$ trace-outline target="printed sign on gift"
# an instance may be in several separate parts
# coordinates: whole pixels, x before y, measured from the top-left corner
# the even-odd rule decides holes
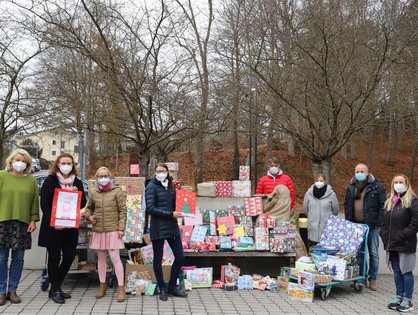
[[[53,199],[51,219],[50,220],[50,226],[54,227],[77,228],[79,227],[80,219],[80,207],[82,195],[82,191],[77,191],[61,189],[55,188]]]
[[[183,190],[177,190],[176,193],[176,207],[175,211],[177,212],[190,213],[195,214],[196,212],[196,193],[194,192]]]

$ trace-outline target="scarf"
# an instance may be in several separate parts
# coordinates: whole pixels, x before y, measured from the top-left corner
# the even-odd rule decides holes
[[[169,181],[167,179],[163,181],[160,181],[163,186],[164,188],[165,186],[166,191],[168,189],[168,185]]]
[[[324,196],[325,193],[327,189],[327,185],[325,184],[322,188],[318,189],[314,184],[313,191],[313,196],[317,199],[319,199]]]
[[[368,184],[368,175],[367,177],[364,181],[360,182],[356,180],[355,183],[355,199],[361,199],[361,195],[364,190]]]
[[[72,186],[73,188],[73,184],[75,179],[75,175],[73,174],[68,177],[69,178],[64,178],[62,174],[59,172],[57,172],[56,175],[62,188],[65,189],[71,189]]]
[[[112,183],[110,181],[109,183],[104,186],[103,186],[99,184],[98,183],[97,187],[100,192],[105,192],[111,188],[112,187]]]

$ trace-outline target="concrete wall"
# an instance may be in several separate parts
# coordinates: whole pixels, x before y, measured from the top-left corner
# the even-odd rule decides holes
[[[40,223],[38,223],[36,231],[32,235],[32,249],[27,251],[26,250],[24,269],[40,269],[44,267],[45,263],[46,252],[45,248],[37,247]],[[207,209],[226,209],[230,205],[244,205],[244,198],[221,198],[201,197],[197,197],[197,207],[202,210]],[[380,239],[379,255],[380,259],[379,268],[379,274],[386,274],[390,273],[385,263],[385,254],[381,240]],[[340,216],[344,216],[341,213]]]

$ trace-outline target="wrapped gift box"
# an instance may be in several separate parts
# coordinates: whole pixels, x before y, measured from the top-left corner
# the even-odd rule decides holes
[[[245,181],[232,181],[232,193],[233,197],[251,197],[251,181],[247,180]]]
[[[228,211],[225,209],[217,209],[219,210],[211,209],[207,209],[203,210],[203,223],[205,224],[216,223],[216,218],[219,217],[224,217],[229,215]],[[211,218],[210,214],[213,210],[215,216],[215,220],[211,222]]]
[[[245,198],[245,202],[246,214],[248,216],[257,216],[262,214],[263,212],[263,207],[262,198],[260,197],[251,197],[249,198]]]
[[[235,217],[237,221],[239,217],[244,216],[245,216],[245,206],[231,205],[232,206],[228,206],[227,212],[228,210],[228,215],[231,215]]]
[[[198,192],[197,190],[197,195],[199,196],[212,197],[216,197],[216,184],[212,182],[206,182],[204,183],[199,183],[197,186]]]
[[[178,163],[176,162],[165,162],[166,166],[167,166],[169,171],[178,171],[179,169]]]
[[[310,271],[315,272],[317,270],[315,265],[314,263],[310,263],[297,260],[295,263],[295,268],[299,271]]]
[[[245,236],[241,236],[237,238],[239,239],[238,240],[236,246],[238,247],[245,248],[249,248],[253,247],[254,243],[254,241],[253,237]]]
[[[180,190],[182,185],[182,182],[178,181],[173,181],[173,185],[175,189],[176,190]]]
[[[142,238],[144,229],[145,219],[145,207],[142,206],[142,195],[127,195],[126,201],[127,213],[127,219],[125,229],[124,242],[129,242],[142,243]]]
[[[188,243],[191,241],[191,237],[193,232],[194,226],[184,225],[179,225],[179,227],[181,234],[182,242],[187,243]]]
[[[201,288],[210,287],[212,286],[213,274],[213,270],[212,266],[207,268],[196,268],[191,270],[187,270],[185,271],[187,280],[191,283],[193,289],[194,288]]]
[[[336,216],[330,216],[320,238],[319,244],[325,246],[333,246],[339,249],[339,254],[343,255],[347,255],[353,253],[357,253],[362,243],[363,243],[367,227],[343,219]]]
[[[288,289],[289,277],[283,276],[279,276],[277,279],[278,287],[278,291],[281,293],[287,293],[288,291]]]
[[[152,265],[153,263],[153,249],[152,244],[140,248],[141,255],[143,262],[144,265]]]
[[[242,181],[250,181],[250,167],[248,166],[240,166],[239,169],[239,180]]]
[[[329,255],[328,254],[327,262],[328,268],[333,271],[332,272],[332,279],[334,280],[341,281],[345,279],[347,262],[345,259],[342,259],[335,256]]]
[[[193,232],[190,241],[193,242],[204,242],[207,232],[207,227],[200,225],[196,225],[193,230]]]
[[[235,223],[235,219],[234,216],[227,216],[225,217],[219,217],[215,220],[217,221],[218,233],[220,235],[232,235],[234,230]]]
[[[268,231],[266,228],[262,228],[256,227],[254,232],[255,238],[255,249],[259,251],[268,251],[269,249],[269,238]]]
[[[205,238],[205,242],[208,244],[210,244],[219,245],[220,243],[219,236],[206,236]]]
[[[258,226],[260,227],[271,228],[271,229],[275,228],[276,221],[275,218],[272,217],[268,215],[260,215],[258,219]]]
[[[232,181],[217,181],[216,184],[216,197],[225,197],[230,198],[233,196],[232,193]]]
[[[315,275],[316,274],[307,272],[301,271],[300,271],[298,275],[298,285],[306,289],[313,290],[314,290],[315,284]]]
[[[219,237],[220,241],[220,249],[223,250],[231,250],[232,248],[232,241],[230,237],[228,236],[221,236]]]
[[[202,214],[200,213],[195,213],[194,216],[185,216],[184,219],[184,225],[203,225],[203,221]]]
[[[251,275],[243,275],[238,277],[238,289],[241,290],[252,290],[253,288],[253,280]]]
[[[293,300],[305,302],[313,302],[314,291],[312,290],[306,289],[302,287],[298,284],[289,282],[288,285],[288,294],[291,300]]]

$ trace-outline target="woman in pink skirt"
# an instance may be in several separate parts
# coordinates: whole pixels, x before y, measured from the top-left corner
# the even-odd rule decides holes
[[[97,250],[98,258],[98,271],[100,283],[100,288],[95,298],[100,299],[105,295],[107,287],[106,280],[106,263],[107,261],[106,252],[107,250],[114,266],[119,287],[117,302],[124,302],[125,296],[123,267],[118,250],[124,247],[123,239],[126,222],[126,196],[119,187],[111,182],[111,174],[108,168],[104,167],[100,167],[97,171],[95,176],[96,180],[96,187],[89,191],[89,197],[86,209],[86,217],[93,226],[93,231],[89,247]]]

